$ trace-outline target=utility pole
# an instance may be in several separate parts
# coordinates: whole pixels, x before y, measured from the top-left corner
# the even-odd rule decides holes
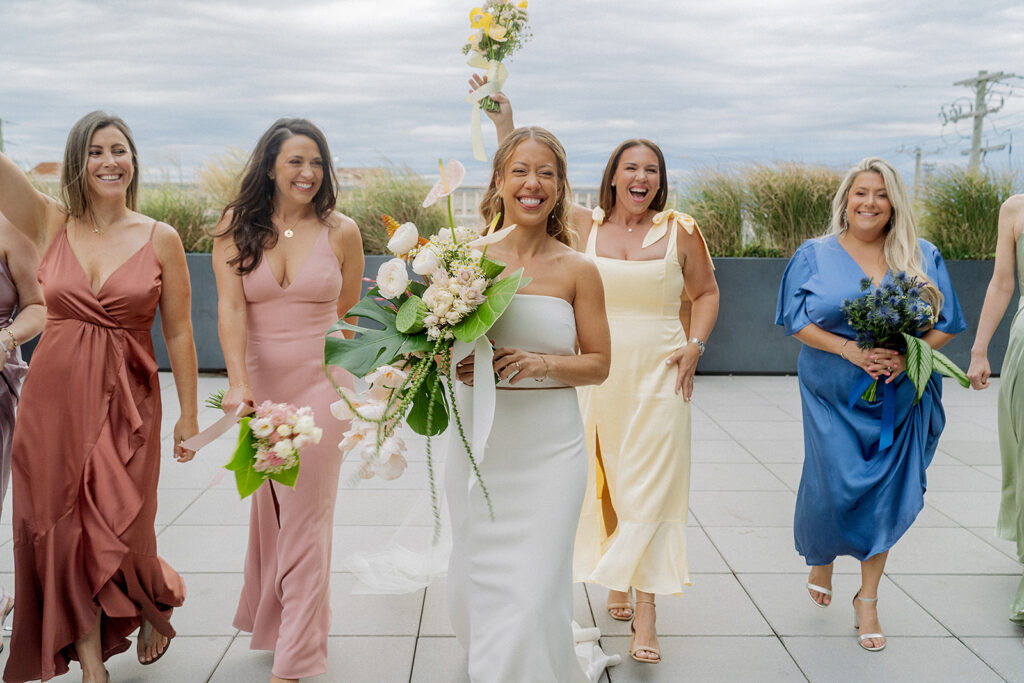
[[[968,168],[970,172],[978,172],[982,154],[989,151],[994,151],[1003,147],[982,148],[982,140],[983,120],[986,115],[999,111],[1003,106],[1005,100],[1001,96],[998,105],[990,106],[987,102],[987,92],[989,84],[1016,77],[1016,75],[1001,72],[990,74],[984,70],[980,70],[976,78],[967,79],[956,82],[952,85],[971,87],[975,89],[975,101],[973,107],[966,110],[960,105],[944,105],[939,115],[944,124],[967,118],[973,118],[973,124],[971,150],[962,152],[970,156]]]

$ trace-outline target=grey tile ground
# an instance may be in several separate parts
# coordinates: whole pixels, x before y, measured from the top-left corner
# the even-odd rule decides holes
[[[807,568],[793,548],[791,522],[803,452],[798,392],[795,377],[697,377],[694,408],[693,488],[687,550],[692,583],[679,597],[658,597],[658,622],[664,662],[653,667],[628,659],[628,624],[612,621],[605,612],[606,591],[598,586],[575,587],[576,620],[601,627],[605,651],[623,655],[623,664],[609,670],[608,683],[643,681],[827,681],[858,680],[951,681],[1024,681],[1024,630],[1006,621],[1006,610],[1020,574],[1012,543],[994,537],[992,530],[999,502],[999,456],[994,434],[997,386],[983,393],[965,391],[948,382],[945,389],[948,426],[931,469],[925,507],[914,526],[892,551],[880,592],[879,615],[890,638],[885,652],[871,654],[858,649],[849,602],[859,583],[859,564],[846,557],[836,562],[835,603],[827,609],[813,607],[804,588]],[[273,659],[269,653],[249,651],[249,637],[230,626],[241,586],[249,504],[237,500],[231,477],[221,469],[234,444],[230,436],[218,440],[189,465],[163,461],[158,520],[160,553],[185,577],[189,597],[174,619],[180,634],[165,658],[151,668],[138,666],[133,651],[110,660],[115,681],[246,683],[268,681]],[[335,518],[329,671],[309,682],[454,683],[465,681],[465,657],[448,624],[444,581],[405,597],[354,595],[344,560],[351,551],[377,549],[407,519],[421,519],[423,534],[429,534],[429,517],[414,490],[426,473],[422,453],[413,451],[408,472],[393,483],[376,480],[355,485],[345,479],[352,467],[344,467]],[[12,585],[10,496],[0,524],[0,582]],[[170,376],[163,374],[165,452],[169,453],[170,428],[177,413]],[[227,383],[223,378],[201,378],[202,395]],[[204,410],[200,421],[208,425],[215,413]]]

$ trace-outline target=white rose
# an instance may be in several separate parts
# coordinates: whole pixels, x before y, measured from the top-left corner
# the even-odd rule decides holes
[[[254,436],[258,438],[267,438],[274,430],[273,426],[266,418],[253,418],[249,424],[251,430]]]
[[[301,434],[308,434],[315,426],[315,422],[312,415],[304,414],[300,414],[297,418],[295,425],[295,431]]]
[[[408,285],[409,281],[405,263],[400,259],[394,258],[381,265],[377,274],[376,283],[382,296],[388,299],[394,298],[402,294]]]
[[[280,458],[287,458],[290,453],[294,450],[294,445],[291,439],[283,439],[274,444],[273,450]]]
[[[440,259],[435,251],[429,247],[423,247],[416,256],[413,261],[412,268],[415,274],[431,276],[441,265]]]
[[[291,426],[287,424],[283,424],[278,426],[276,430],[278,435],[282,437],[287,437],[291,436],[292,432]]]
[[[399,256],[404,255],[417,245],[419,240],[419,234],[416,226],[412,222],[407,222],[398,227],[391,237],[387,245],[388,250]]]
[[[296,450],[301,450],[314,442],[308,435],[300,434],[292,439],[292,444]]]

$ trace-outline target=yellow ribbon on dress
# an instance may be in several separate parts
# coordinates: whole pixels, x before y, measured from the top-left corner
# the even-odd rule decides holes
[[[666,235],[669,227],[673,221],[682,227],[688,234],[693,235],[695,230],[700,237],[709,259],[714,267],[707,244],[695,220],[690,215],[670,209],[656,214],[652,221],[652,225],[642,243],[642,248],[646,248],[655,243]]]
[[[509,75],[506,67],[499,60],[489,60],[479,53],[472,54],[467,62],[470,67],[487,70],[487,82],[466,97],[465,101],[472,104],[471,131],[472,145],[474,158],[479,161],[484,161],[488,160],[483,144],[481,111],[479,103],[482,99],[498,93],[502,88]]]

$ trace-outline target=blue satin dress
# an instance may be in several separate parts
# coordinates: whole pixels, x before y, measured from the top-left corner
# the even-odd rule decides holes
[[[802,403],[805,455],[795,510],[794,533],[796,548],[810,566],[830,564],[838,555],[850,555],[862,561],[889,549],[906,532],[922,508],[926,474],[945,424],[940,376],[934,372],[919,403],[913,406],[914,386],[904,372],[895,380],[895,421],[893,445],[879,449],[883,402],[870,403],[858,398],[852,409],[847,405],[851,390],[866,373],[840,356],[804,345],[799,355],[798,372]],[[789,261],[780,289],[776,320],[791,335],[810,324],[852,340],[855,336],[840,309],[843,300],[860,296],[859,282],[866,275],[833,235],[805,241]],[[967,327],[942,257],[934,245],[919,239],[926,274],[943,294],[944,302],[935,329],[954,335]]]

